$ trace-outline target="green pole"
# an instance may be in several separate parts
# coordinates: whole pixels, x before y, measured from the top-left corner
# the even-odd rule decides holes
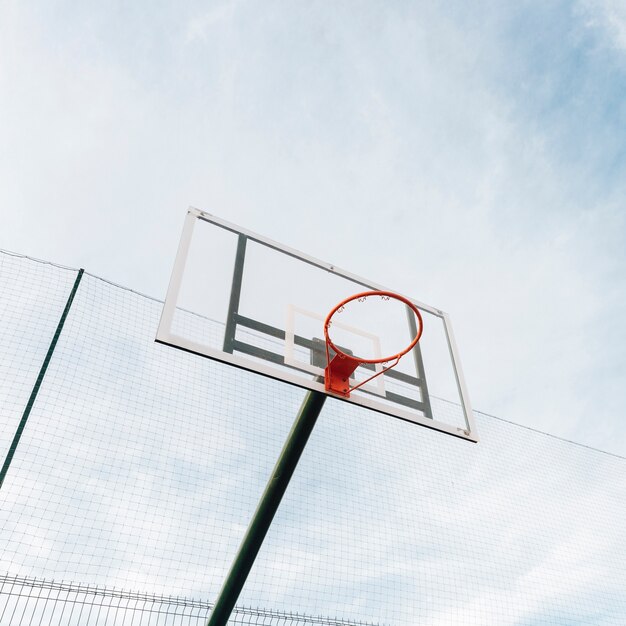
[[[310,390],[304,399],[294,423],[284,444],[278,459],[241,544],[220,592],[215,605],[207,622],[207,626],[226,626],[229,618],[288,485],[326,399],[326,394]]]
[[[32,409],[60,335],[67,317],[79,285],[84,272],[85,271],[81,268],[78,273],[53,337],[41,367],[39,373],[20,421],[0,472],[0,488],[1,488],[7,474],[19,442]]]

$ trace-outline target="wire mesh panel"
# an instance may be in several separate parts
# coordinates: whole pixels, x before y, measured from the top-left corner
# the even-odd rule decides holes
[[[86,274],[79,288],[0,493],[0,601],[1,624],[201,624],[206,619],[304,394],[303,390],[153,343],[161,303]],[[626,460],[477,413],[482,443],[475,445],[352,405],[328,399],[231,619],[232,624],[524,624],[625,624],[626,617]],[[0,354],[9,344],[21,377],[11,371],[12,356],[2,363],[14,379],[34,381],[54,328],[76,273],[11,257],[14,287],[0,294],[0,310],[16,310],[21,272],[25,273],[24,285],[39,284],[42,301],[33,318],[14,316],[0,332]],[[12,382],[0,387],[4,438],[9,438],[30,391],[12,392]],[[20,361],[20,345],[35,341],[38,355]]]
[[[141,624],[145,626],[200,626],[205,624],[212,608],[212,604],[191,598],[136,592],[100,586],[51,581],[42,579],[14,576],[0,576],[0,623],[21,626],[39,624],[50,626],[96,626]],[[231,620],[232,625],[252,625],[259,626],[279,624],[283,626],[376,626],[371,623],[358,622],[256,608],[236,607]]]

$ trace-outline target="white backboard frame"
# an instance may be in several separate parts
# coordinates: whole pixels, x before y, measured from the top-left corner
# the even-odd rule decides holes
[[[335,398],[353,403],[375,411],[395,417],[474,442],[478,441],[474,419],[449,316],[445,312],[410,298],[419,309],[441,318],[445,331],[446,339],[466,427],[462,428],[433,419],[417,415],[401,406],[393,407],[376,400],[375,396],[365,396],[354,393],[348,399],[326,391],[323,382],[313,379],[309,380],[284,368],[278,369],[271,364],[249,359],[244,355],[228,353],[172,333],[172,326],[194,229],[200,219],[270,248],[347,279],[361,286],[366,290],[394,291],[264,237],[191,206],[187,213],[156,337],[157,342],[251,371],[304,388],[325,393]]]

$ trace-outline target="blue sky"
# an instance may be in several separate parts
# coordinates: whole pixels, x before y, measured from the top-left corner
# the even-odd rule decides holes
[[[444,3],[185,3],[68,3],[5,2],[0,9],[0,143],[6,147],[0,154],[0,247],[75,266],[163,298],[186,207],[191,204],[450,312],[475,408],[619,454],[626,454],[626,427],[622,418],[626,392],[625,151],[626,11],[619,2]]]

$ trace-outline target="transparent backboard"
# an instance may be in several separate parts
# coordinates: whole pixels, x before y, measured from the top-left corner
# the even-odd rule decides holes
[[[473,418],[449,318],[444,312],[409,298],[419,309],[423,323],[422,335],[416,347],[404,356],[394,368],[384,372],[345,397],[325,390],[324,374],[327,358],[323,327],[328,312],[339,302],[357,293],[373,290],[393,291],[238,227],[193,207],[187,214],[157,334],[156,341],[309,389],[319,391],[373,410],[477,442]],[[341,351],[366,359],[378,359],[399,352],[410,343],[420,323],[405,303],[392,299],[370,296],[353,302],[333,316],[330,336]],[[361,365],[350,379],[351,388],[386,367],[385,363]]]

